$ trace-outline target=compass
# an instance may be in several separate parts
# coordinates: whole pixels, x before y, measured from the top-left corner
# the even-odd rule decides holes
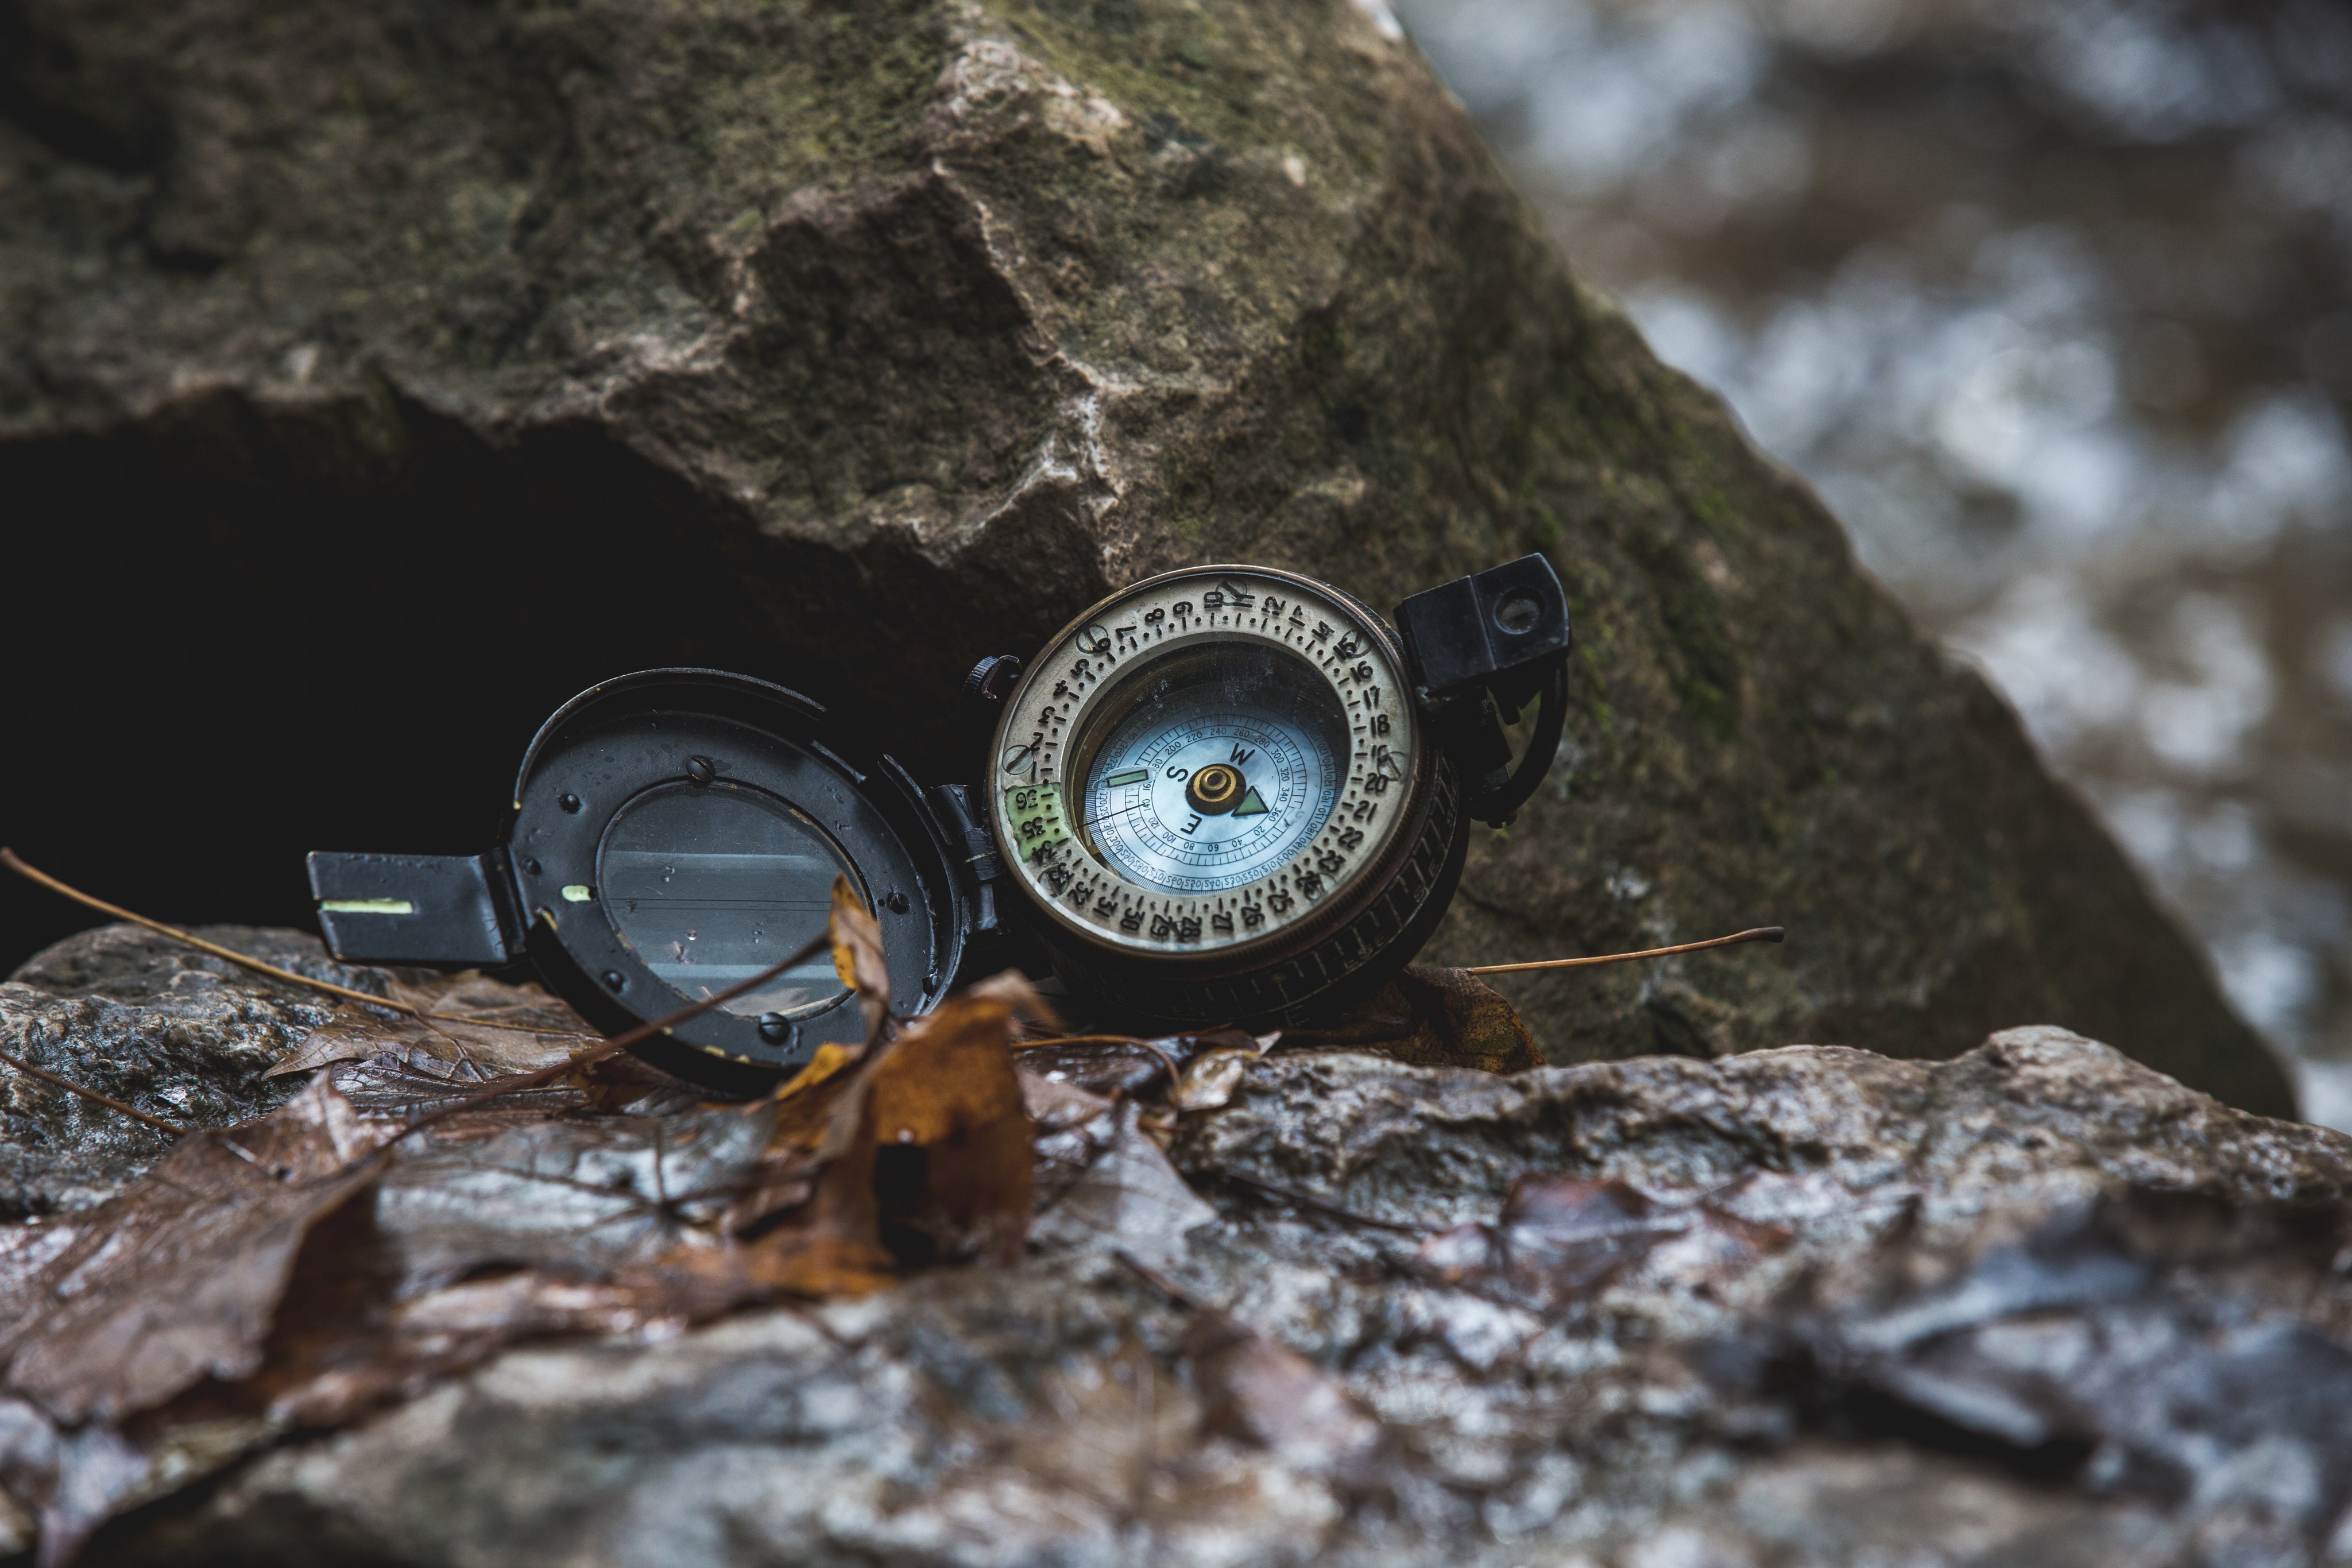
[[[1539,783],[1559,737],[1570,625],[1558,577],[1532,555],[1407,598],[1391,623],[1336,587],[1276,569],[1212,565],[1158,576],[1100,601],[1030,661],[984,660],[965,685],[993,722],[993,746],[971,760],[983,780],[922,785],[812,698],[760,679],[708,669],[650,669],[597,684],[552,714],[526,751],[497,841],[483,853],[313,852],[308,869],[329,950],[346,961],[456,967],[526,963],[593,1022],[610,1032],[658,1023],[637,1053],[715,1090],[756,1092],[830,1044],[865,1040],[864,1013],[821,951],[769,974],[822,936],[839,883],[877,921],[898,1015],[927,1012],[957,981],[1041,947],[1057,979],[1102,1015],[1162,1021],[1300,1020],[1373,988],[1412,957],[1444,912],[1461,873],[1471,821],[1502,821]],[[1533,699],[1541,708],[1517,764],[1500,727]]]
[[[1274,569],[1211,565],[1157,576],[1092,607],[1051,643],[1006,697],[988,789],[992,830],[1018,897],[1064,983],[1123,1012],[1175,1021],[1296,1019],[1378,986],[1424,942],[1459,880],[1472,816],[1507,813],[1534,785],[1507,766],[1492,686],[1554,683],[1568,645],[1564,598],[1548,563],[1533,556],[1453,585],[1463,604],[1442,603],[1443,589],[1400,607],[1401,632],[1337,587]],[[1499,659],[1476,622],[1483,613],[1505,645]],[[1557,743],[1557,701],[1544,703],[1552,731],[1538,764]]]

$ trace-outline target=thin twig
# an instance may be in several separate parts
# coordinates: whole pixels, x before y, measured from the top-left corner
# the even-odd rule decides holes
[[[154,931],[223,959],[284,981],[310,988],[411,1016],[419,1016],[421,1009],[371,994],[285,970],[89,895],[29,865],[7,847],[0,847],[0,865],[67,898],[120,919]]]
[[[829,928],[798,950],[760,972],[666,1017],[638,1026],[531,1072],[490,1081],[476,1092],[413,1118],[389,1142],[395,1143],[430,1124],[493,1100],[535,1088],[579,1069],[607,1059],[642,1041],[671,1030],[764,984],[829,946],[832,937]]]
[[[26,1075],[110,1109],[156,1129],[176,1136],[184,1135],[187,1129],[178,1124],[142,1112],[124,1103],[76,1083],[5,1051],[0,1051],[0,1061]]]
[[[1609,965],[1759,941],[1776,943],[1783,941],[1786,928],[1775,925],[1750,929],[1722,937],[1629,953],[1475,967],[1466,969],[1467,974],[1478,976],[1505,973],[1571,968]]]
[[[1138,1275],[1147,1283],[1181,1307],[1193,1311],[1205,1310],[1205,1303],[1160,1272],[1145,1264],[1123,1249],[1113,1249],[1113,1257]]]
[[[287,970],[207,941],[194,935],[96,898],[29,865],[8,848],[0,845],[0,864],[33,882],[81,904],[153,931],[222,959],[285,982],[308,988],[423,1020],[453,1023],[502,1032],[544,1035],[574,1032],[485,1022],[469,1016],[430,1013],[417,1007]],[[510,1007],[488,1009],[505,1012]]]

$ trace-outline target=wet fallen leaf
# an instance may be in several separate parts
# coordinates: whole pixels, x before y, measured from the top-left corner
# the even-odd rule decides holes
[[[935,1259],[1020,1256],[1036,1189],[1031,1101],[1054,1101],[1057,1127],[1117,1126],[1111,1101],[1021,1075],[1009,1048],[1018,1023],[1053,1028],[1053,1013],[1019,975],[996,976],[893,1030],[877,928],[843,887],[835,889],[835,955],[877,1032],[864,1049],[829,1045],[775,1094],[745,1106],[713,1106],[658,1071],[619,1057],[542,1082],[514,1070],[562,1064],[583,1040],[545,993],[471,977],[406,988],[398,998],[440,1016],[407,1019],[353,1003],[277,1069],[315,1077],[273,1117],[182,1139],[142,1181],[101,1207],[56,1222],[0,1226],[0,1537],[37,1531],[43,1562],[54,1568],[112,1513],[188,1483],[290,1430],[344,1425],[535,1333],[665,1332],[761,1298],[851,1296],[891,1286],[912,1265]],[[1129,1155],[1165,1166],[1129,1110]],[[512,1076],[513,1093],[471,1099]],[[1170,1202],[1190,1198],[1171,1171]],[[415,1123],[463,1098],[463,1111]]]
[[[1543,1058],[1525,1023],[1506,998],[1467,970],[1414,966],[1355,1008],[1334,1028],[1295,1038],[1294,1044],[1358,1045],[1415,1065],[1469,1068],[1494,1072],[1513,1072],[1544,1065]]]
[[[1052,1207],[1092,1166],[1118,1137],[1124,1121],[1123,1100],[1097,1092],[1060,1078],[1029,1071],[1026,1055],[1015,1059],[1025,1064],[1017,1070],[1024,1102],[1033,1124],[1033,1204],[1040,1215]]]
[[[121,1424],[205,1380],[234,1381],[256,1371],[298,1252],[310,1230],[375,1178],[374,1152],[393,1129],[363,1122],[329,1083],[315,1082],[271,1115],[226,1130],[205,1129],[180,1140],[147,1176],[105,1205],[60,1223],[16,1230],[0,1277],[0,1362],[5,1363],[5,1390],[54,1427],[46,1461],[16,1458],[10,1491],[39,1507],[44,1563],[65,1562],[87,1534],[143,1487],[149,1467],[118,1434]]]
[[[1218,1108],[1229,1103],[1248,1066],[1282,1038],[1278,1031],[1259,1038],[1230,1032],[1198,1038],[1204,1047],[1187,1064],[1171,1094],[1171,1102],[1179,1111],[1200,1111]]]
[[[1191,1189],[1160,1146],[1138,1126],[1139,1108],[1130,1101],[1105,1117],[1112,1120],[1108,1138],[1034,1227],[1036,1244],[1048,1249],[1089,1248],[1118,1250],[1148,1266],[1163,1266],[1183,1254],[1185,1232],[1218,1218],[1217,1211]]]
[[[5,1386],[66,1422],[114,1421],[161,1402],[203,1377],[234,1379],[253,1370],[297,1249],[310,1227],[374,1177],[364,1159],[393,1130],[361,1120],[333,1087],[321,1082],[267,1117],[227,1130],[202,1130],[177,1143],[147,1176],[108,1204],[47,1230],[73,1232],[37,1270],[8,1281],[0,1296],[0,1354],[6,1362]]]
[[[600,1038],[577,1015],[540,987],[507,985],[469,971],[426,984],[394,981],[389,988],[393,1000],[419,1010],[407,1015],[348,1001],[264,1076],[280,1076],[352,1061],[377,1060],[436,1075],[482,1082],[501,1074],[528,1072],[548,1066]]]
[[[404,1062],[415,1056],[433,1057],[436,1046],[446,1050],[447,1040],[427,1025],[406,1016],[388,1013],[348,1001],[338,1008],[327,1022],[307,1035],[287,1057],[268,1070],[263,1076],[271,1078],[316,1070],[341,1061],[383,1056]]]

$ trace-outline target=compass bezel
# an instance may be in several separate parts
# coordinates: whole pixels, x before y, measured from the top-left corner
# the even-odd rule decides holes
[[[1334,586],[1282,569],[1212,563],[1156,575],[1099,601],[1060,630],[1009,695],[993,740],[988,791],[990,826],[1009,872],[1060,943],[1191,971],[1252,969],[1283,961],[1346,925],[1379,896],[1420,833],[1438,759],[1413,697],[1403,648],[1382,617]],[[1085,849],[1076,823],[1086,780],[1066,767],[1080,737],[1108,734],[1125,715],[1096,713],[1091,703],[1130,689],[1131,673],[1163,655],[1239,642],[1282,649],[1328,684],[1348,716],[1348,743],[1335,808],[1297,852],[1250,883],[1226,892],[1181,895],[1147,887]],[[1025,839],[1023,828],[1051,810],[1055,821]],[[1016,805],[1019,792],[1044,789],[1047,799]],[[1055,864],[1072,868],[1058,887],[1050,877]]]

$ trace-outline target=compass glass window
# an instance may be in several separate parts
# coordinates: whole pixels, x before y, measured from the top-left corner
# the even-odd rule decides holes
[[[1139,885],[1174,894],[1213,894],[1242,887],[1286,864],[1324,827],[1339,795],[1349,745],[1348,719],[1336,695],[1310,664],[1281,649],[1234,642],[1216,642],[1148,663],[1126,678],[1098,706],[1097,733],[1079,747],[1080,827],[1091,849]]]
[[[766,967],[824,930],[835,876],[845,873],[859,886],[856,872],[830,836],[786,802],[761,790],[721,782],[706,786],[679,783],[651,789],[622,808],[607,829],[598,858],[598,896],[620,934],[659,978],[689,999],[701,999]],[[763,986],[722,1005],[737,1015],[804,1016],[832,1005],[845,994],[828,952],[822,952]]]

